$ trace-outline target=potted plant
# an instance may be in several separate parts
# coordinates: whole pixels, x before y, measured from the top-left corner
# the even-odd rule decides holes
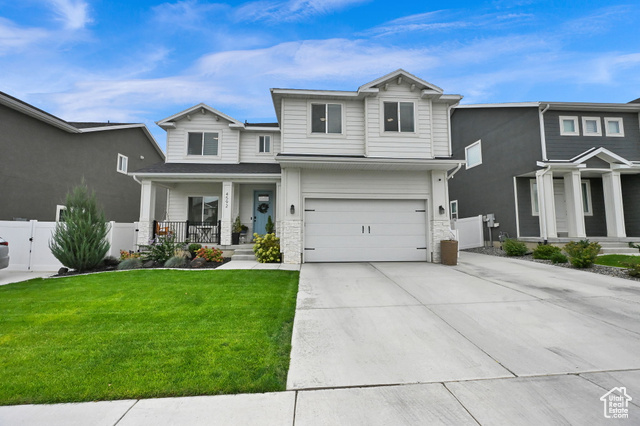
[[[267,234],[270,234],[274,232],[275,226],[272,220],[272,218],[269,214],[268,218],[265,228]]]
[[[451,236],[448,240],[441,240],[440,244],[441,246],[441,264],[453,266],[457,265],[458,251],[458,241]]]
[[[242,224],[239,216],[237,216],[232,226],[232,245],[239,245],[240,238],[240,234],[242,231]]]

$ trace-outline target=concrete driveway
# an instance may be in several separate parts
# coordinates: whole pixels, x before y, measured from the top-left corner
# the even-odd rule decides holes
[[[637,282],[523,261],[462,252],[459,266],[453,267],[423,263],[306,264],[302,267],[287,389],[298,391],[295,424],[536,424],[610,424],[612,419],[605,418],[602,396],[614,387],[624,387],[633,399],[628,409],[630,423],[640,424],[640,286]]]

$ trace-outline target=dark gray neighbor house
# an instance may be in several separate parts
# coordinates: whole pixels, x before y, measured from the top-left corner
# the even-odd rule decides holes
[[[144,124],[86,123],[74,123],[65,121],[0,91],[0,220],[29,220],[54,221],[62,210],[67,192],[84,179],[89,188],[94,190],[108,220],[119,222],[133,222],[139,219],[141,186],[127,175],[128,171],[165,161],[164,154]],[[166,203],[166,192],[158,191],[157,205],[162,213]]]
[[[456,106],[452,114],[452,149],[454,158],[465,158],[466,164],[449,182],[449,191],[452,208],[458,218],[494,214],[499,227],[485,229],[485,240],[497,241],[500,232],[525,241],[558,243],[586,238],[602,241],[637,241],[640,236],[640,103],[621,104],[548,102],[510,103]]]

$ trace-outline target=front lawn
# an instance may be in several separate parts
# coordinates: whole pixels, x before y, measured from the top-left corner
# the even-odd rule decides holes
[[[279,271],[209,271],[139,270],[88,275],[54,279],[37,279],[0,287],[0,405],[62,402],[279,391],[285,389],[299,272]]]
[[[631,255],[610,254],[608,255],[601,255],[596,258],[595,264],[606,266],[610,266],[623,268],[627,267],[622,263],[627,263],[632,262],[635,260],[640,259],[640,257]]]

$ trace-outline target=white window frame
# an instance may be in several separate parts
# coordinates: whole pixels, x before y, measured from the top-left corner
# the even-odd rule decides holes
[[[128,157],[119,153],[118,152],[117,163],[117,171],[120,173],[127,174],[128,172]]]
[[[222,207],[221,200],[221,196],[217,194],[213,195],[204,195],[200,193],[196,194],[187,194],[186,205],[186,217],[189,221],[190,198],[202,198],[202,210],[200,213],[201,219],[200,223],[205,223],[201,220],[204,219],[204,198],[207,197],[216,198],[218,202],[217,219],[214,225],[217,225],[217,221],[221,220],[222,213],[221,209]]]
[[[583,132],[583,136],[602,136],[602,130],[601,121],[600,117],[588,117],[584,116],[580,118],[582,119]],[[596,121],[596,132],[589,132],[587,131],[587,127],[586,125],[587,121]]]
[[[56,222],[60,222],[62,212],[67,210],[67,207],[64,205],[56,205],[56,213],[55,220]]]
[[[465,147],[465,169],[470,169],[474,167],[478,166],[482,164],[482,155],[481,140],[479,140]],[[479,161],[476,163],[472,165],[469,164],[468,153],[469,150],[474,148],[478,145],[479,153]]]
[[[607,137],[624,137],[624,133],[623,118],[619,117],[606,117],[604,118],[605,126],[605,133]],[[620,131],[619,133],[610,133],[609,130],[609,126],[607,125],[611,122],[618,122]]]
[[[344,103],[340,102],[320,101],[308,101],[308,129],[307,133],[309,136],[324,137],[324,138],[331,137],[340,137],[345,135],[345,130],[346,126],[345,119],[345,107]],[[341,133],[328,133],[328,124],[325,124],[325,132],[313,132],[313,105],[325,105],[325,117],[328,117],[328,105],[340,105],[340,117]]]
[[[578,121],[578,117],[576,116],[559,116],[560,134],[560,135],[565,136],[579,136],[580,134]],[[566,132],[564,129],[564,124],[563,126],[565,120],[569,121],[570,120],[574,122],[574,127],[575,131],[573,132]]]
[[[416,111],[416,103],[412,101],[404,100],[383,100],[381,103],[381,113],[380,117],[382,117],[381,123],[382,127],[382,132],[388,134],[396,134],[401,133],[407,135],[412,135],[417,133],[418,124],[417,120]],[[385,110],[384,105],[387,103],[396,103],[397,105],[398,126],[398,130],[385,130],[385,124],[386,119],[385,114]],[[403,103],[412,104],[413,124],[413,131],[401,131],[401,125],[402,117],[400,111],[400,104]]]
[[[538,196],[537,189],[537,180],[535,179],[531,179],[530,182],[530,190],[531,206],[532,216],[539,216]]]
[[[450,220],[456,220],[459,218],[458,205],[458,200],[453,200],[451,201],[450,202]],[[455,205],[455,209],[454,208]]]
[[[189,158],[201,158],[199,157],[208,158],[221,158],[221,131],[186,131],[186,156]],[[217,134],[217,155],[203,155],[204,149],[204,134]],[[189,134],[202,134],[202,139],[201,154],[189,154]]]
[[[257,138],[257,153],[260,155],[268,155],[272,154],[273,144],[273,137],[270,135],[259,135]],[[262,138],[268,138],[269,140],[268,145],[269,149],[267,150],[261,151],[262,144],[261,139],[265,140],[267,140]]]
[[[583,189],[582,191],[583,184],[586,188],[586,201],[583,197],[583,212],[584,216],[593,216],[592,201],[590,184],[591,180],[581,180],[581,198],[583,195]]]

